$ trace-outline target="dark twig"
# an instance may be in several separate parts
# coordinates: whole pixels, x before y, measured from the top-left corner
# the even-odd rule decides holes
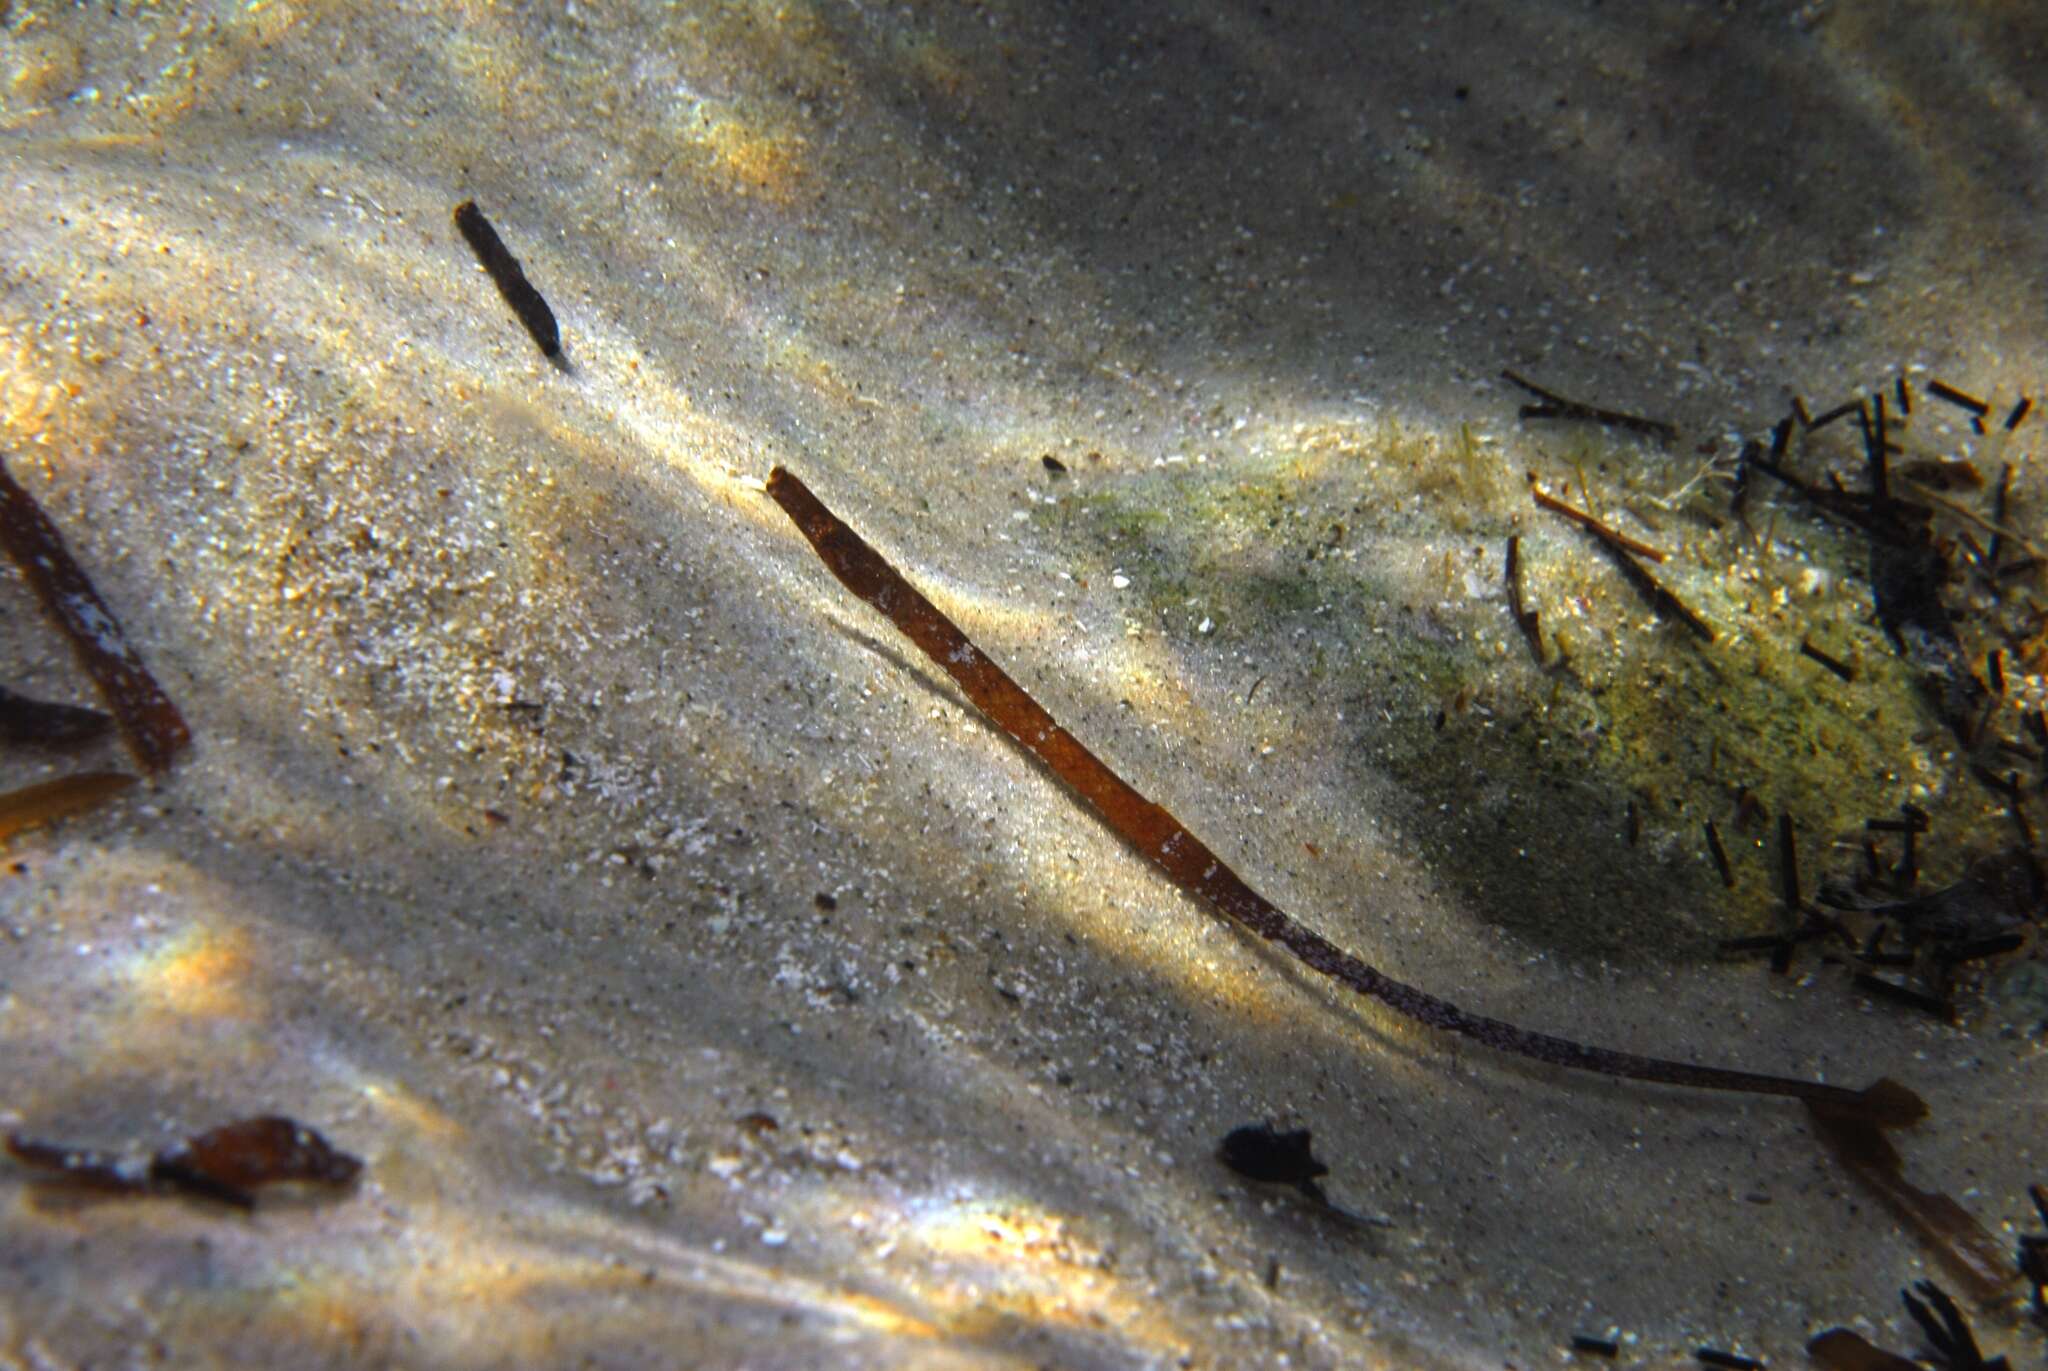
[[[69,638],[82,665],[93,678],[139,764],[151,775],[163,772],[190,741],[189,727],[126,639],[114,617],[38,503],[0,464],[0,542],[44,607]]]
[[[1845,663],[1814,646],[1810,641],[1802,640],[1800,651],[1803,655],[1821,665],[1844,682],[1853,682],[1855,678],[1853,670]]]
[[[1578,422],[1587,422],[1643,434],[1668,444],[1677,440],[1677,428],[1668,422],[1598,407],[1569,399],[1527,380],[1511,370],[1502,370],[1502,378],[1538,397],[1542,403],[1521,406],[1520,417],[1524,419],[1554,419]]]
[[[527,279],[520,263],[473,200],[466,200],[454,210],[454,222],[506,301],[541,351],[549,360],[559,362],[562,351],[557,321],[543,296]]]
[[[1567,517],[1592,533],[1605,544],[1657,563],[1665,561],[1665,554],[1660,550],[1620,532],[1589,513],[1545,492],[1538,483],[1535,473],[1531,471],[1526,475],[1532,496],[1538,506]]]
[[[1727,854],[1715,822],[1710,818],[1704,822],[1704,830],[1709,852],[1725,888],[1733,888],[1735,883]]]
[[[1547,665],[1539,625],[1539,612],[1525,608],[1521,579],[1519,535],[1510,535],[1506,553],[1506,585],[1511,615],[1527,641],[1537,665],[1541,667]]]
[[[1989,406],[1985,401],[1969,395],[1939,380],[1929,380],[1926,388],[1930,394],[1968,412],[1974,417],[1980,419],[1988,412]]]

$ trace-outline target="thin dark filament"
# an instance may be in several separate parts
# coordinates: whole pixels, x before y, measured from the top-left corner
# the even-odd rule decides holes
[[[1926,1110],[1914,1092],[1885,1079],[1862,1092],[1794,1079],[1687,1063],[1590,1046],[1478,1015],[1386,975],[1286,914],[1256,892],[1166,810],[1135,790],[1061,726],[1012,679],[978,650],[952,622],[788,471],[777,466],[768,478],[767,491],[794,521],[835,578],[885,616],[958,684],[975,706],[1054,772],[1116,831],[1184,891],[1205,901],[1232,922],[1283,948],[1305,965],[1415,1021],[1548,1064],[1670,1085],[1800,1098],[1824,1110],[1889,1126],[1915,1122]]]

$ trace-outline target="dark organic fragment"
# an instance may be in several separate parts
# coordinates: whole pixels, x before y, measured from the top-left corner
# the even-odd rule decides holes
[[[1808,1341],[1806,1350],[1813,1363],[1824,1371],[1921,1371],[1920,1367],[1911,1360],[1880,1349],[1852,1330],[1840,1327],[1827,1330]]]
[[[1918,1189],[1905,1181],[1900,1154],[1870,1120],[1841,1115],[1826,1104],[1806,1102],[1813,1131],[1851,1174],[1874,1194],[1931,1249],[1936,1258],[1978,1299],[1988,1301],[2003,1298],[2014,1274],[2004,1249],[1980,1223],[1948,1195]]]
[[[1800,651],[1802,655],[1817,663],[1845,682],[1853,682],[1855,678],[1853,669],[1845,663],[1813,645],[1810,641],[1802,640]]]
[[[21,831],[39,826],[91,807],[134,784],[137,778],[125,773],[88,771],[22,787],[0,795],[0,842]]]
[[[1571,1339],[1570,1348],[1573,1352],[1582,1353],[1609,1359],[1617,1357],[1619,1353],[1619,1345],[1614,1340],[1576,1333]]]
[[[1544,492],[1530,472],[1529,481],[1532,497],[1540,507],[1570,518],[1595,537],[1612,558],[1624,577],[1657,614],[1675,616],[1697,637],[1706,642],[1714,641],[1714,630],[1664,586],[1635,559],[1639,556],[1658,562],[1665,560],[1663,553],[1608,526],[1592,516]]]
[[[1807,1100],[1877,1127],[1906,1126],[1926,1116],[1925,1103],[1909,1089],[1886,1078],[1861,1091],[1790,1078],[1705,1066],[1585,1045],[1473,1013],[1393,978],[1337,946],[1260,896],[1169,812],[1134,789],[1065,729],[790,472],[777,466],[766,486],[837,580],[881,613],[955,681],[975,706],[1063,781],[1109,826],[1185,892],[1196,897],[1233,924],[1283,948],[1305,966],[1417,1022],[1548,1064],[1670,1085],[1786,1096]]]
[[[1955,883],[1909,899],[1870,906],[1869,913],[1897,921],[1909,942],[1973,940],[2000,936],[2019,929],[2037,914],[2048,891],[2040,865],[2026,848],[2014,847],[1977,860]]]
[[[2025,419],[2032,409],[2033,399],[2023,396],[2016,403],[2008,414],[2003,426],[2008,432],[2016,429]]]
[[[253,1188],[273,1182],[306,1182],[340,1186],[352,1182],[361,1169],[360,1160],[332,1148],[320,1134],[284,1116],[260,1116],[221,1126],[160,1151],[150,1165],[151,1180],[179,1189],[209,1195],[243,1207],[254,1206]]]
[[[1986,401],[1967,394],[1937,379],[1927,382],[1928,392],[1980,419],[1988,412],[1989,406]]]
[[[1704,1366],[1723,1368],[1727,1371],[1762,1371],[1764,1363],[1757,1359],[1703,1345],[1695,1350],[1695,1359]]]
[[[1598,407],[1569,399],[1527,380],[1512,371],[1503,370],[1502,378],[1536,396],[1541,403],[1522,406],[1518,414],[1524,419],[1540,418],[1593,423],[1643,434],[1668,444],[1678,438],[1675,426],[1667,422]]]
[[[1924,1299],[1916,1299],[1913,1290],[1900,1290],[1901,1299],[1910,1315],[1920,1326],[1935,1355],[1931,1360],[1945,1371],[2007,1371],[2008,1363],[2004,1357],[1987,1360],[1983,1356],[1970,1325],[1949,1295],[1931,1281],[1921,1279],[1914,1287]]]
[[[1519,535],[1510,535],[1506,553],[1506,587],[1511,615],[1528,643],[1538,666],[1544,666],[1546,662],[1539,625],[1539,612],[1526,608],[1522,592]]]
[[[352,1183],[361,1170],[361,1161],[332,1147],[320,1134],[284,1116],[259,1116],[227,1124],[168,1146],[149,1159],[81,1149],[8,1135],[4,1143],[10,1156],[25,1165],[59,1173],[66,1182],[121,1193],[173,1192],[213,1199],[245,1209],[254,1208],[256,1187],[274,1183],[308,1183],[339,1187]]]
[[[1951,1002],[1938,996],[1931,995],[1866,972],[1856,972],[1852,979],[1855,986],[1869,994],[1920,1010],[1945,1023],[1953,1023],[1955,1019],[1955,1007]]]
[[[466,200],[453,211],[456,225],[506,301],[545,356],[552,360],[560,359],[562,350],[556,317],[539,291],[527,280],[522,267],[473,200]]]
[[[2036,1320],[2048,1320],[2048,1235],[2023,1235],[2019,1241],[2017,1263],[2020,1273],[2032,1286],[2032,1310]],[[2044,1228],[2048,1228],[2048,1190],[2038,1184],[2029,1186],[2029,1195],[2042,1221]]]
[[[1660,550],[1620,532],[1590,514],[1544,491],[1532,471],[1526,474],[1532,497],[1538,506],[1572,520],[1593,534],[1605,544],[1658,563],[1665,561],[1665,554]]]
[[[1860,399],[1846,402],[1809,419],[1806,426],[1809,432],[1823,428],[1844,417],[1861,411],[1863,403]]]
[[[0,542],[46,610],[66,633],[87,672],[92,676],[142,768],[152,775],[163,772],[190,741],[188,726],[127,641],[118,624],[64,544],[60,534],[31,495],[14,480],[0,460]]]
[[[36,700],[0,686],[0,742],[16,745],[68,747],[90,742],[105,734],[112,725],[111,716],[96,710]]]
[[[1218,1147],[1218,1158],[1235,1173],[1255,1181],[1292,1185],[1319,1201],[1325,1199],[1317,1180],[1329,1173],[1329,1168],[1312,1154],[1310,1129],[1281,1131],[1266,1123],[1239,1127],[1226,1135]]]
[[[1710,817],[1704,823],[1704,829],[1709,851],[1725,888],[1734,889],[1735,882],[1730,863],[1716,824]]]

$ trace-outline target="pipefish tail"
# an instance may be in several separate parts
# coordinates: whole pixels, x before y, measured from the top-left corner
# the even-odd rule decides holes
[[[839,582],[887,618],[957,684],[975,706],[1050,769],[1115,831],[1179,887],[1237,926],[1281,947],[1305,966],[1419,1023],[1544,1063],[1622,1078],[1701,1089],[1797,1098],[1827,1113],[1891,1127],[1913,1124],[1927,1114],[1925,1103],[1908,1088],[1886,1078],[1861,1091],[1784,1077],[1656,1058],[1574,1042],[1471,1012],[1379,971],[1284,912],[1254,890],[1168,811],[1136,790],[1062,726],[797,477],[778,465],[768,477],[767,489]]]

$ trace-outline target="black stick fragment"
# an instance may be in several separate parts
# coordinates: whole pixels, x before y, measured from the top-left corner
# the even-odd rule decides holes
[[[770,472],[766,492],[783,508],[835,579],[891,622],[957,684],[976,708],[1051,771],[1106,824],[1183,892],[1198,899],[1228,923],[1282,949],[1302,965],[1415,1022],[1544,1063],[1631,1079],[1698,1088],[1791,1096],[1840,1116],[1867,1120],[1872,1127],[1904,1126],[1925,1117],[1926,1105],[1911,1090],[1886,1078],[1861,1091],[1795,1079],[1663,1059],[1582,1044],[1474,1013],[1394,978],[1340,947],[1260,895],[1172,814],[1128,784],[973,644],[955,624],[785,468]]]
[[[2021,1238],[2018,1253],[2018,1264],[2021,1274],[2033,1287],[2033,1314],[2037,1320],[2048,1318],[2048,1236],[2025,1235]],[[2044,1225],[2048,1227],[2048,1190],[2037,1184],[2030,1185],[2028,1193]]]
[[[1710,854],[1725,887],[1732,889],[1735,884],[1730,863],[1716,825],[1711,818],[1704,822],[1704,831]]]
[[[1913,1286],[1926,1300],[1925,1305],[1908,1290],[1900,1290],[1901,1298],[1908,1312],[1919,1325],[1945,1371],[2006,1371],[2006,1358],[1985,1359],[1968,1321],[1950,1296],[1932,1281],[1920,1280]]]
[[[1905,374],[1901,372],[1895,380],[1895,393],[1899,408],[1902,416],[1910,416],[1912,412],[1912,402],[1910,388]]]
[[[113,725],[112,717],[98,710],[36,700],[0,686],[0,743],[49,747],[69,747],[92,741],[104,735]]]
[[[1950,967],[2005,954],[2023,946],[2026,940],[2025,935],[2018,933],[2010,933],[1972,940],[1941,948],[1937,951],[1936,958],[1943,966]]]
[[[1850,414],[1860,412],[1863,407],[1862,399],[1846,402],[1810,420],[1806,427],[1809,431],[1816,431]]]
[[[2004,654],[2002,650],[1994,650],[1987,656],[1987,673],[1992,690],[1995,695],[2002,697],[2006,694],[2006,684],[2003,666]]]
[[[2025,558],[1998,566],[1993,574],[1999,582],[2009,582],[2037,572],[2044,564],[2041,558],[2029,556]]]
[[[519,263],[473,200],[466,200],[454,210],[454,222],[502,295],[544,355],[552,361],[559,361],[562,351],[556,318],[539,291],[530,284]]]
[[[1575,1333],[1571,1338],[1570,1349],[1574,1352],[1612,1359],[1618,1356],[1619,1348],[1617,1341]]]
[[[1696,1349],[1695,1357],[1702,1365],[1724,1369],[1728,1371],[1762,1371],[1764,1363],[1758,1359],[1703,1346]]]
[[[1730,507],[1731,514],[1747,526],[1746,508],[1750,485],[1750,466],[1762,452],[1762,446],[1752,438],[1739,450]],[[1790,420],[1781,422],[1780,429],[1789,432]]]
[[[2009,413],[2004,423],[2004,429],[2009,432],[2017,428],[2025,419],[2031,410],[2033,403],[2032,398],[2022,396]]]
[[[1603,539],[1610,556],[1624,576],[1657,614],[1675,617],[1702,642],[1712,643],[1716,638],[1715,630],[1674,595],[1624,549]]]
[[[14,480],[0,460],[0,543],[40,602],[68,638],[82,664],[93,679],[136,759],[150,776],[162,773],[191,741],[186,722],[129,643],[114,616],[69,551],[57,529],[31,494]]]
[[[1888,444],[1887,433],[1888,424],[1885,395],[1881,390],[1873,392],[1870,405],[1859,413],[1865,439],[1873,496],[1878,505],[1886,504],[1890,500],[1887,457]]]
[[[1781,898],[1788,909],[1796,914],[1803,910],[1804,904],[1801,892],[1796,845],[1792,820],[1788,812],[1780,812],[1778,826],[1779,848],[1779,866]]]
[[[1969,395],[1937,379],[1927,382],[1928,391],[1938,398],[1970,413],[1978,419],[1988,412],[1989,406],[1985,401]]]
[[[1506,584],[1511,615],[1527,641],[1537,665],[1542,668],[1546,663],[1539,625],[1539,612],[1526,609],[1522,592],[1519,535],[1510,535],[1506,555]]]
[[[2002,466],[2000,481],[1994,499],[1994,523],[1998,526],[1993,531],[1993,536],[1988,556],[1990,570],[1995,576],[2002,556],[2004,535],[2003,531],[2007,521],[2007,510],[2013,469],[2009,462]]]
[[[1504,379],[1538,397],[1542,404],[1521,406],[1520,417],[1593,423],[1643,434],[1665,443],[1675,442],[1677,435],[1677,427],[1667,422],[1598,407],[1569,399],[1529,381],[1509,369],[1500,373]]]
[[[1853,682],[1855,678],[1853,669],[1838,659],[1815,647],[1810,641],[1802,640],[1800,653],[1819,664],[1845,682]]]
[[[1971,766],[1974,775],[1988,788],[2005,798],[2009,814],[2019,831],[2024,845],[2031,850],[2034,842],[2034,830],[2023,810],[2024,791],[2020,785],[2017,771],[2011,771],[2002,777],[1981,764]]]
[[[1853,984],[1858,988],[1876,997],[1921,1010],[1945,1022],[1954,1022],[1954,1006],[1948,1001],[1884,979],[1865,971],[1857,971],[1853,978]]]
[[[1785,418],[1772,431],[1769,453],[1770,460],[1774,463],[1781,463],[1787,451],[1794,421],[1792,418]]]

